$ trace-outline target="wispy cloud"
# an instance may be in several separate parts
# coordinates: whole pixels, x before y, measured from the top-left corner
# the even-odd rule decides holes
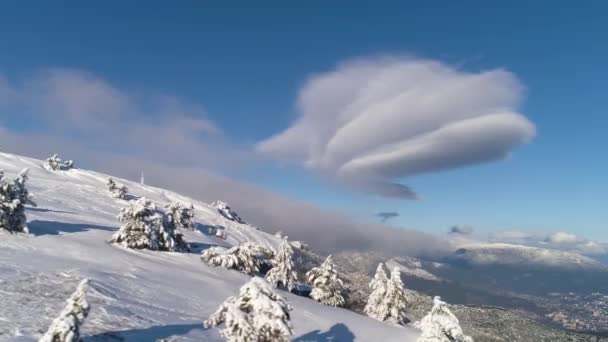
[[[456,234],[469,235],[473,233],[474,232],[474,228],[471,226],[453,226],[449,229],[449,233],[452,234]]]
[[[399,213],[390,211],[392,212],[379,212],[374,216],[381,218],[381,222],[383,222],[383,223],[389,220],[390,219],[395,218],[399,216]]]
[[[311,77],[301,90],[298,99],[299,118],[288,129],[256,145],[259,152],[281,160],[293,161],[360,190],[384,196],[413,199],[418,197],[412,189],[396,181],[400,178],[485,162],[503,158],[516,147],[529,141],[535,134],[535,126],[516,110],[520,101],[522,86],[512,74],[501,69],[475,73],[461,71],[436,61],[405,58],[375,58],[355,60],[340,64],[334,70]]]

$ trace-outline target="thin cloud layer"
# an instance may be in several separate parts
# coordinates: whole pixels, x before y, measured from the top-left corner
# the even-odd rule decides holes
[[[449,231],[450,234],[456,234],[469,235],[473,233],[474,232],[474,228],[470,226],[452,226]]]
[[[292,126],[257,145],[258,152],[282,160],[293,161],[360,190],[388,197],[415,199],[418,195],[411,189],[397,181],[401,178],[505,158],[514,148],[529,141],[535,134],[535,126],[516,110],[520,101],[522,86],[512,74],[503,70],[494,70],[477,73],[463,72],[436,61],[402,58],[379,58],[352,61],[338,65],[336,69],[310,78],[300,91],[297,106],[301,114]]]
[[[492,234],[489,239],[490,242],[518,244],[527,246],[557,249],[592,256],[608,255],[608,242],[595,241],[584,238],[573,233],[565,232],[558,232],[547,234],[538,234],[516,231],[503,231]]]
[[[0,143],[3,152],[22,154],[43,159],[56,152],[65,158],[74,159],[78,166],[134,180],[144,171],[147,183],[176,191],[208,202],[219,199],[227,201],[248,221],[271,233],[281,229],[290,238],[307,242],[317,250],[332,252],[350,249],[378,251],[390,255],[428,255],[446,252],[449,247],[446,241],[426,233],[387,226],[379,223],[359,223],[340,213],[322,209],[313,204],[287,198],[248,183],[236,181],[212,172],[223,169],[222,165],[239,169],[251,159],[247,153],[230,147],[223,138],[221,130],[204,118],[204,111],[201,106],[166,95],[151,96],[124,90],[88,72],[68,69],[54,69],[38,72],[26,78],[10,79],[0,76]],[[16,128],[1,125],[6,118],[14,123],[18,117],[29,126]]]
[[[205,110],[199,105],[166,95],[144,95],[122,89],[89,72],[71,69],[45,69],[22,78],[10,79],[0,76],[0,101],[1,119],[9,118],[8,122],[20,121],[26,123],[22,130],[69,138],[92,149],[120,151],[126,154],[168,162],[190,164],[194,159],[206,161],[206,166],[220,165],[228,162],[231,157],[235,160],[244,160],[243,154],[229,149],[220,129],[205,117]]]

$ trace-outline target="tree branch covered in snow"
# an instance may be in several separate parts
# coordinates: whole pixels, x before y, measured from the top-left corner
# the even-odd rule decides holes
[[[240,245],[235,246],[227,250],[220,247],[212,247],[204,251],[201,255],[201,259],[208,264],[212,266],[221,266],[227,268],[232,268],[250,275],[254,275],[259,273],[270,265],[270,260],[273,256],[273,252],[269,249],[253,242],[246,242]]]
[[[231,208],[228,204],[222,201],[216,201],[211,204],[218,210],[218,211],[221,215],[228,219],[238,223],[245,224],[247,223],[233,210]]]
[[[86,293],[88,289],[88,280],[84,279],[78,286],[76,290],[67,301],[67,305],[57,318],[52,322],[47,332],[40,338],[39,342],[76,342],[81,341],[80,334],[80,327],[87,316],[90,309],[86,296]]]
[[[171,216],[171,220],[174,221],[176,226],[180,228],[191,229],[192,231],[195,227],[194,218],[194,207],[191,203],[190,206],[185,206],[182,204],[177,202],[173,202],[166,206],[168,211],[167,216]]]
[[[50,157],[46,159],[46,161],[43,165],[44,168],[51,171],[64,170],[68,170],[74,167],[74,162],[71,160],[63,161],[59,158],[57,154],[55,154]]]
[[[430,312],[420,321],[415,323],[415,327],[423,331],[417,341],[418,342],[473,342],[472,338],[464,334],[455,315],[454,316],[448,308],[446,303],[440,300],[440,297],[436,296],[434,299],[434,305]]]
[[[289,313],[292,309],[291,305],[273,291],[262,279],[254,277],[240,289],[238,297],[228,297],[204,323],[208,327],[214,327],[224,324],[221,334],[230,342],[287,342],[292,334],[292,327]]]

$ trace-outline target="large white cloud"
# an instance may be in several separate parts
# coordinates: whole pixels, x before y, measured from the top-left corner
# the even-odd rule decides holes
[[[515,147],[529,141],[535,134],[535,126],[516,110],[520,101],[522,86],[512,74],[503,70],[494,70],[476,73],[464,72],[435,61],[404,58],[377,58],[351,61],[338,65],[335,70],[311,77],[300,91],[297,106],[300,112],[299,118],[287,129],[257,145],[258,151],[281,160],[289,160],[301,163],[309,168],[366,191],[390,197],[415,198],[416,194],[406,186],[396,181],[400,178],[504,158]]]

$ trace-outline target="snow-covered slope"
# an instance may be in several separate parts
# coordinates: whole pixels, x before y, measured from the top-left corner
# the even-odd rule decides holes
[[[82,278],[90,278],[89,300],[92,309],[82,331],[86,341],[155,341],[162,338],[173,338],[177,341],[222,341],[216,329],[205,329],[202,323],[226,297],[236,294],[240,286],[249,280],[248,276],[235,271],[207,266],[199,258],[200,251],[210,246],[230,246],[247,241],[254,241],[275,248],[279,239],[246,225],[226,219],[212,206],[172,192],[119,179],[117,181],[128,185],[130,194],[149,198],[161,207],[174,200],[194,204],[198,230],[183,232],[194,247],[193,253],[176,253],[128,250],[110,245],[107,241],[119,226],[115,216],[127,202],[111,197],[105,185],[108,175],[78,169],[54,172],[43,169],[39,160],[0,153],[0,166],[10,178],[25,167],[30,168],[30,177],[27,186],[39,207],[26,210],[30,234],[8,234],[0,231],[0,340],[31,340],[40,336],[63,307],[64,302]],[[349,311],[320,305],[310,299],[280,292],[293,306],[292,318],[295,341],[414,341],[419,333],[415,329],[389,326]],[[224,240],[207,233],[212,226],[224,226],[228,238]]]

